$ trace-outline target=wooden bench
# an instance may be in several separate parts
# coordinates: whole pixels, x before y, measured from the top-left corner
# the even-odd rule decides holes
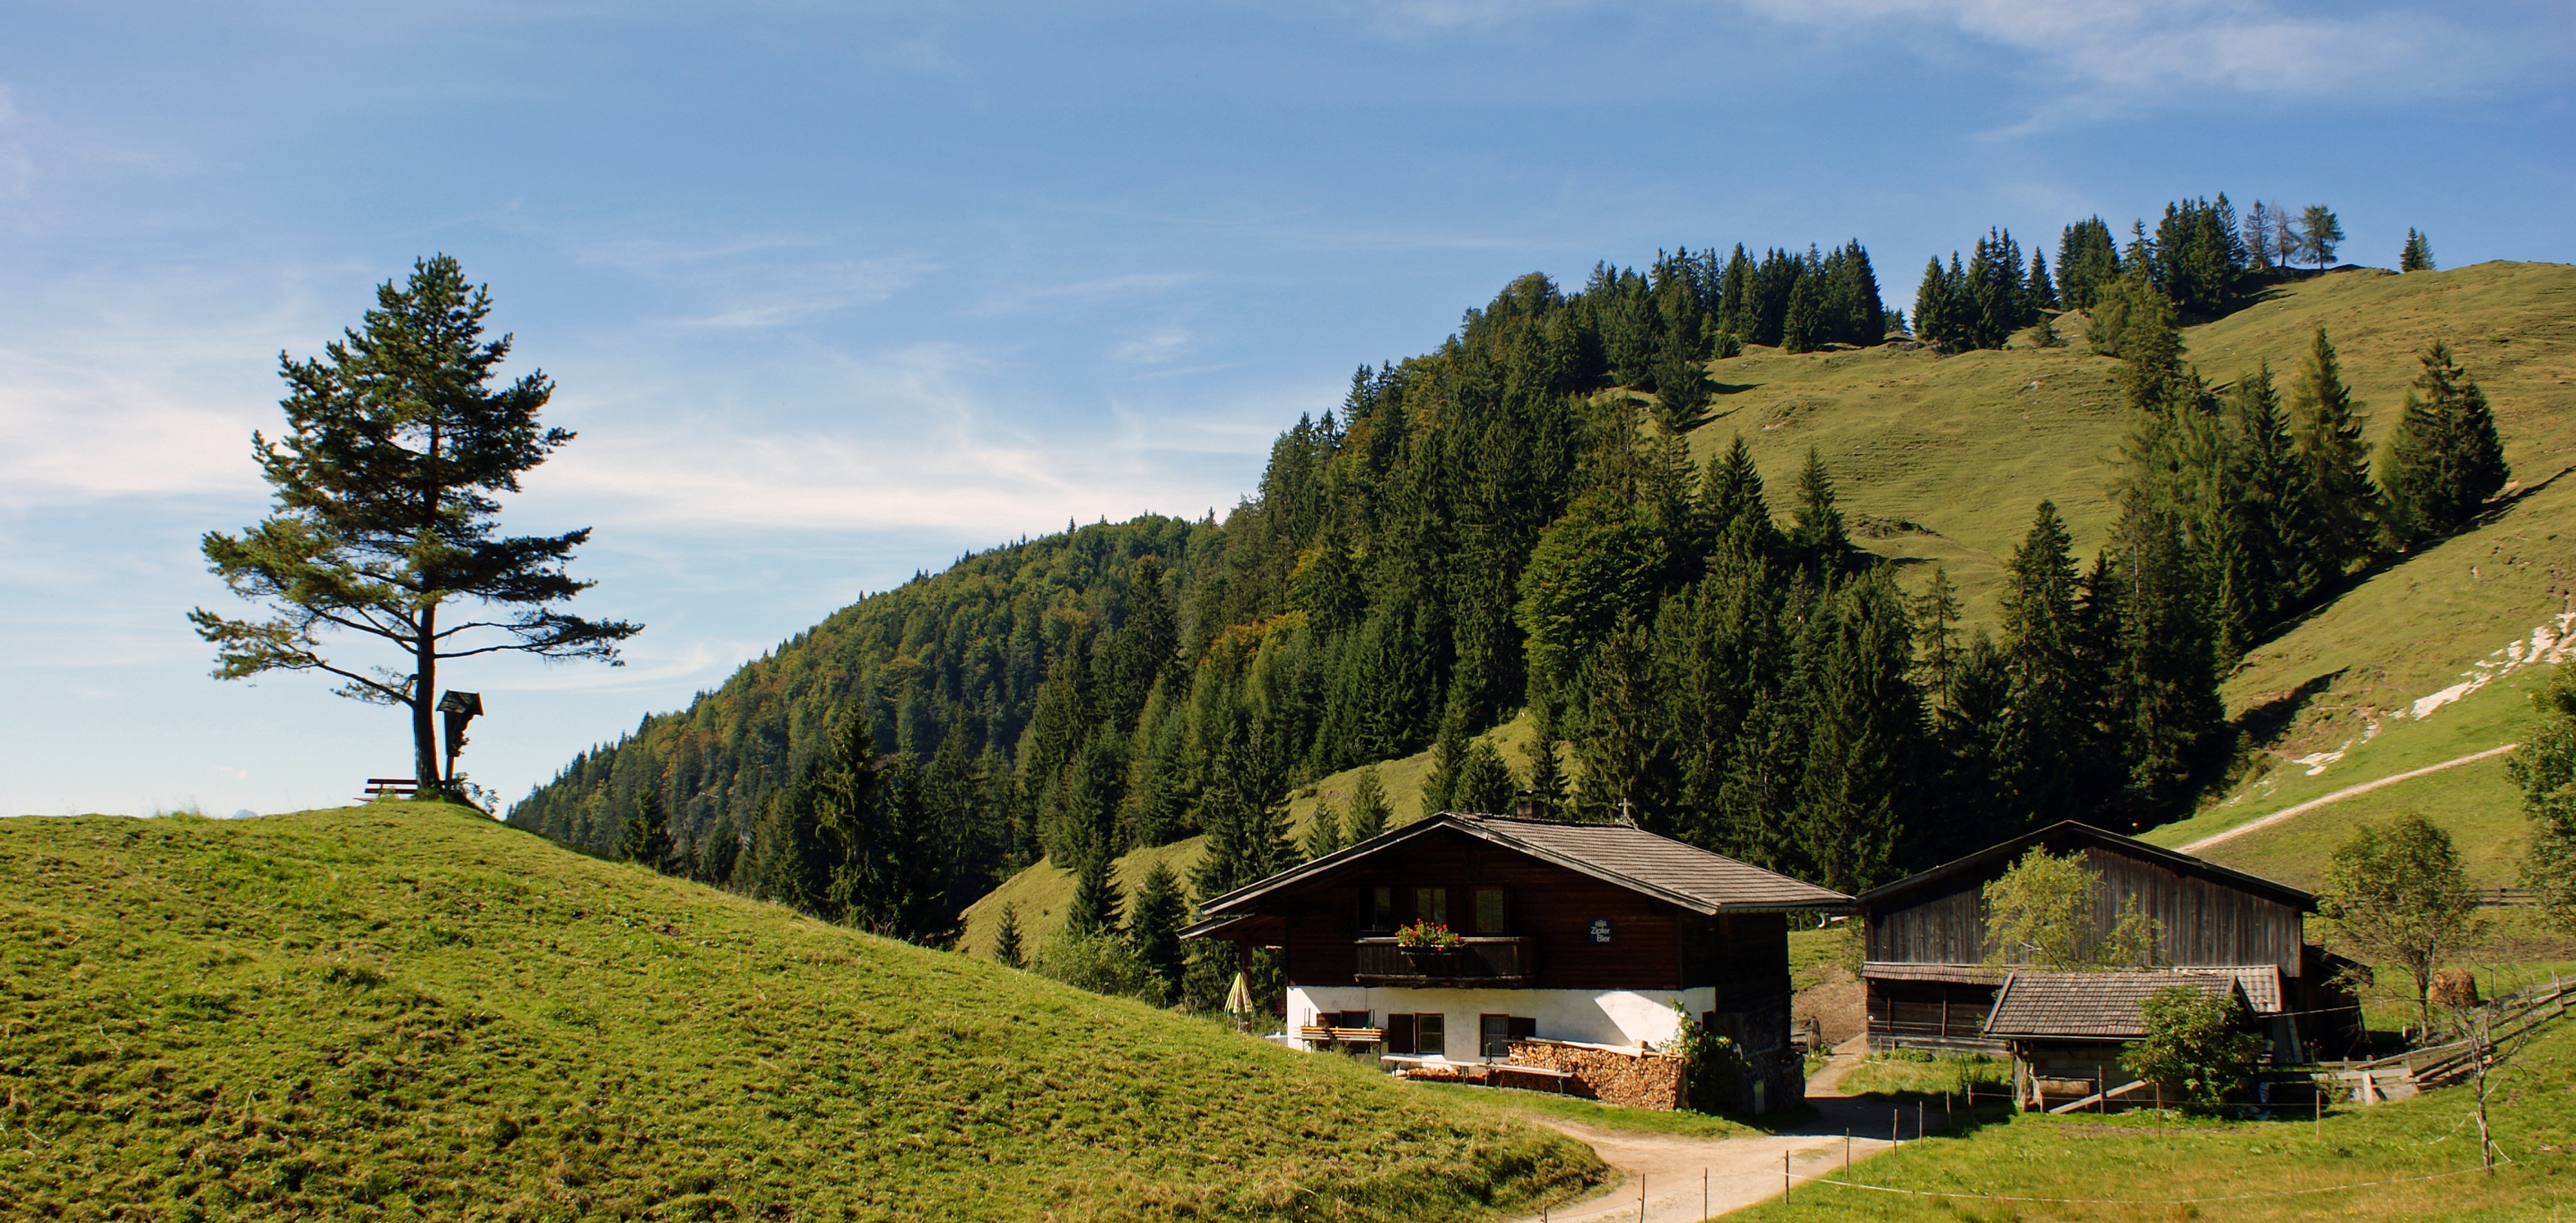
[[[418,785],[416,779],[406,778],[367,778],[365,792],[359,801],[373,801],[382,797],[411,798],[417,793]]]
[[[1308,1025],[1297,1028],[1297,1038],[1316,1045],[1335,1044],[1357,1045],[1382,1043],[1384,1039],[1383,1028],[1362,1028],[1315,1026]]]

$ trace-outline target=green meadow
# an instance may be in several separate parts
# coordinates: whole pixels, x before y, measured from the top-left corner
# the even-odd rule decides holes
[[[390,803],[245,820],[27,817],[0,822],[0,1216],[65,1219],[728,1219],[1477,1219],[1530,1209],[1595,1183],[1604,1171],[1588,1148],[1492,1111],[1451,1108],[1342,1060],[1289,1053],[1216,1025],[1078,991],[980,961],[825,926],[781,908],[575,854],[455,806]]]

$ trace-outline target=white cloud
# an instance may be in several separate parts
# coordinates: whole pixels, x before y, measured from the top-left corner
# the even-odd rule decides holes
[[[1180,328],[1166,326],[1126,339],[1113,348],[1112,356],[1119,361],[1143,364],[1160,364],[1175,360],[1189,347],[1191,336]]]
[[[1847,33],[1951,34],[2029,54],[2033,66],[2078,89],[2133,94],[2203,88],[2271,95],[2399,94],[2413,96],[2448,93],[2481,84],[2480,67],[2494,68],[2503,52],[2455,24],[2427,13],[2327,8],[2328,15],[2295,15],[2262,0],[1736,0],[1743,8],[1783,23]]]

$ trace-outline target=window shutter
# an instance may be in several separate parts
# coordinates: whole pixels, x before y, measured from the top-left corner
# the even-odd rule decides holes
[[[1416,1052],[1415,1042],[1414,1017],[1408,1013],[1390,1013],[1387,1018],[1385,1029],[1385,1044],[1389,1053],[1411,1055]]]

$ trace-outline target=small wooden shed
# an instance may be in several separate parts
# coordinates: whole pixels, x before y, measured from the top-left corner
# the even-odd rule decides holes
[[[2015,1101],[2028,1108],[2047,1108],[2079,1103],[2128,1108],[2158,1102],[2153,1085],[2140,1083],[2119,1066],[2123,1046],[2146,1036],[2142,1005],[2154,993],[2181,985],[2214,996],[2236,995],[2258,1017],[2261,1003],[2249,996],[2242,977],[2235,971],[2044,972],[2015,969],[1998,988],[1993,1008],[1981,1028],[1987,1038],[2003,1044],[2013,1056]],[[2268,1000],[2275,1013],[2279,1008],[2277,981]]]

